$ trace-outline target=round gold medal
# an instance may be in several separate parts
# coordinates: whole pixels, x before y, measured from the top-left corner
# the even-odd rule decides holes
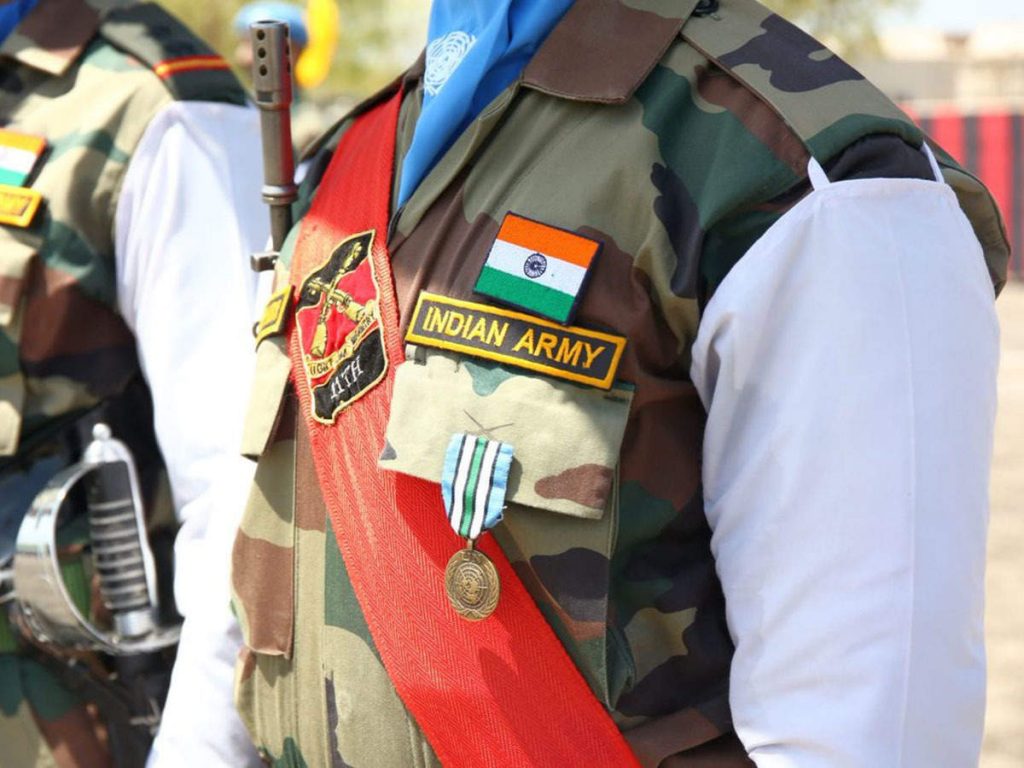
[[[445,581],[447,595],[453,607],[460,615],[469,620],[474,621],[485,619],[494,612],[499,598],[500,590],[500,582],[496,568],[487,556],[472,547],[458,551],[450,560],[446,568]]]

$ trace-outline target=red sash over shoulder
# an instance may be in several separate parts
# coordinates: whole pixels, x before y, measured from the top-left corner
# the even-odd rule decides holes
[[[399,695],[445,766],[636,766],[636,759],[605,709],[595,697],[492,537],[480,543],[499,571],[503,594],[493,617],[474,623],[457,616],[446,598],[444,572],[449,557],[464,545],[446,523],[439,485],[377,468],[392,396],[395,367],[404,360],[399,315],[386,241],[400,93],[359,117],[344,136],[301,228],[292,268],[297,310],[290,341],[294,380],[308,426],[316,470],[344,562],[383,663]]]

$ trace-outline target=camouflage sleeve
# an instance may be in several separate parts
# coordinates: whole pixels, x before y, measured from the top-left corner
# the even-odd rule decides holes
[[[701,257],[698,297],[702,307],[706,306],[719,286],[735,265],[753,245],[797,203],[811,191],[810,182],[806,175],[782,193],[770,199],[746,204],[723,218],[708,234]],[[887,134],[877,134],[860,139],[841,152],[825,165],[826,174],[832,182],[876,178],[911,178],[932,180],[934,176],[929,161],[923,152],[900,137]]]
[[[242,106],[248,102],[245,91],[230,69],[228,63],[188,29],[183,23],[163,9],[159,4],[132,2],[109,9],[104,16],[99,30],[103,38],[150,69],[155,76],[155,80],[177,101],[212,101]]]
[[[932,180],[934,176],[930,163],[921,149],[908,143],[900,137],[889,135],[873,135],[859,140],[848,147],[824,167],[831,181],[879,178],[911,178]]]

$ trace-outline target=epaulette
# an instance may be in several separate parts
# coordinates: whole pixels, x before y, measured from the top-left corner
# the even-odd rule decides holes
[[[814,158],[824,165],[853,143],[872,134],[893,134],[918,147],[928,138],[903,111],[856,70],[809,35],[754,0],[703,0],[681,31],[686,42],[758,96],[792,129]],[[983,248],[988,268],[998,291],[1005,282],[1010,246],[998,207],[986,187],[945,152],[936,152],[945,180],[956,192],[962,209],[969,219]]]
[[[132,3],[124,5],[117,4],[103,15],[99,31],[100,35],[116,47],[133,56],[152,69],[175,99],[187,101],[215,101],[239,105],[247,104],[246,93],[232,72],[227,61],[204,43],[183,24],[155,3]]]

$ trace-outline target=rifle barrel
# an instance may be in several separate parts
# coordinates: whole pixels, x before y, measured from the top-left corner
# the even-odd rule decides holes
[[[256,106],[260,109],[261,120],[264,174],[263,198],[270,208],[272,246],[278,252],[292,226],[291,206],[297,196],[294,152],[292,142],[290,109],[293,101],[292,73],[288,24],[277,21],[257,21],[250,26],[250,36],[253,53],[253,81]]]

